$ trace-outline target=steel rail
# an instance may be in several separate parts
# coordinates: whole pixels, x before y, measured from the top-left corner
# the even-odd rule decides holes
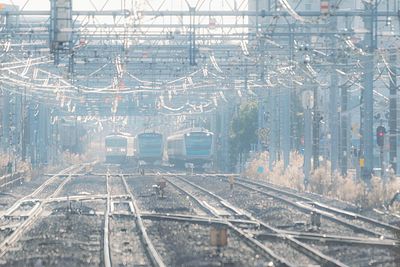
[[[164,267],[166,267],[161,257],[155,248],[147,233],[142,219],[140,210],[134,199],[135,199],[126,181],[125,177],[122,175],[120,176],[123,182],[125,189],[127,193],[130,197],[135,210],[135,216],[137,225],[141,233],[142,242],[145,244],[145,249],[147,252],[148,256],[149,256],[153,266]]]
[[[268,257],[272,258],[273,261],[277,261],[274,263],[279,265],[277,266],[295,266],[279,256],[274,253],[274,252],[254,238],[248,235],[243,231],[235,226],[231,223],[226,220],[226,224],[231,229],[247,243],[263,253]],[[193,200],[200,205],[200,207],[209,213],[218,218],[218,214],[215,214],[214,210],[210,207],[204,204],[199,198],[195,196],[187,190],[186,190],[174,183],[169,180],[171,179],[166,179],[170,184],[178,188]],[[223,205],[221,200],[214,194],[200,187],[195,187],[204,193],[218,199],[221,203]],[[227,209],[231,212],[235,210],[230,207],[226,206]],[[176,176],[176,178],[181,179],[180,177]],[[190,185],[195,186],[191,184],[186,180]]]
[[[349,237],[345,237],[333,235],[326,235],[307,233],[296,232],[286,231],[282,231],[286,234],[294,238],[301,241],[314,241],[319,242],[325,244],[330,244],[328,243],[343,245],[356,245],[378,247],[383,247],[391,249],[395,249],[399,247],[400,243],[396,241],[388,240],[382,240],[378,238],[365,238]],[[267,237],[272,237],[274,236],[279,237],[279,235],[274,233],[261,233],[256,236],[260,238]]]
[[[29,215],[26,220],[16,227],[15,231],[4,239],[0,244],[0,257],[2,257],[7,253],[9,248],[13,245],[13,243],[17,242],[24,232],[32,226],[37,220],[39,218],[45,204],[45,200],[56,196],[62,189],[66,183],[61,183],[54,192],[54,193],[48,196],[43,200],[38,202],[38,205],[35,205],[29,213]],[[16,210],[17,210],[20,205],[25,202],[27,197],[31,197],[39,193],[44,190],[44,188],[54,181],[57,177],[56,175],[48,180],[44,183],[32,193],[16,202],[6,213],[8,215],[2,215],[2,217],[10,215]],[[85,165],[74,165],[60,172],[64,173],[67,171],[71,171],[76,169],[81,171]]]
[[[301,203],[295,202],[287,198],[269,193],[254,187],[245,184],[240,182],[236,182],[235,184],[252,191],[257,192],[266,196],[277,199],[302,211],[302,212],[310,214],[312,212],[320,214],[322,217],[335,223],[337,223],[347,227],[356,232],[363,233],[369,236],[378,237],[382,236],[380,233],[366,229],[335,216],[333,214],[319,210],[318,209]]]
[[[381,228],[391,232],[400,232],[400,228],[362,215],[332,207],[328,205],[317,202],[310,198],[299,195],[289,191],[277,188],[273,186],[253,181],[249,181],[244,179],[236,179],[239,181],[266,189],[286,196],[295,198],[304,201],[313,206],[313,208],[305,208],[309,211],[315,211],[319,213],[326,218],[335,220],[346,225],[350,223],[333,217],[327,214],[332,213],[348,219],[356,220],[373,225],[373,226]],[[352,227],[361,231],[367,232],[378,237],[383,235],[374,231],[363,229],[356,225],[350,227]],[[272,195],[269,194],[269,196],[282,199],[285,199],[280,196]],[[293,204],[297,204],[293,202],[289,200]],[[323,211],[329,212],[325,214]],[[242,184],[236,183],[240,185]],[[267,192],[264,193],[268,194]]]
[[[285,241],[288,241],[289,245],[295,248],[299,251],[303,253],[303,254],[312,258],[325,266],[348,266],[343,263],[326,255],[319,251],[307,245],[302,243],[289,235],[288,235],[281,231],[272,227],[257,219],[250,215],[246,215],[250,218],[249,219],[257,222],[263,227],[275,233],[279,236]],[[203,192],[217,199],[224,205],[229,209],[235,208],[228,201],[217,195],[202,187],[187,180],[182,177],[177,176],[175,177],[181,180]]]
[[[22,203],[31,199],[35,199],[35,196],[39,194],[41,192],[49,185],[55,181],[60,175],[63,175],[68,172],[72,170],[75,166],[73,165],[59,172],[59,173],[54,175],[50,178],[47,180],[31,193],[25,196],[18,200],[6,211],[2,213],[0,213],[0,218],[1,218],[6,215],[10,214],[19,207]]]
[[[18,172],[11,174],[7,174],[0,177],[0,188],[2,188],[6,187],[10,184],[12,184],[23,179],[26,172],[18,171],[20,172]],[[4,179],[4,183],[3,181]]]
[[[244,220],[238,219],[224,218],[214,217],[216,216],[211,217],[198,215],[178,214],[161,213],[143,212],[142,214],[141,212],[141,217],[146,219],[151,218],[163,218],[167,220],[171,217],[171,220],[185,220],[192,221],[198,223],[203,223],[207,224],[214,223],[220,224],[218,223],[224,223],[227,221],[233,224],[238,224],[247,225],[255,227],[260,227],[259,223],[255,222],[252,220]]]

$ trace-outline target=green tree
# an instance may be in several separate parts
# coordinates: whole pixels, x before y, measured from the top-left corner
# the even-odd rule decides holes
[[[247,155],[251,149],[251,145],[257,143],[258,116],[258,106],[256,102],[247,102],[240,106],[238,114],[234,117],[231,125],[230,134],[230,161],[232,165],[231,167],[235,166],[238,160],[240,154]]]

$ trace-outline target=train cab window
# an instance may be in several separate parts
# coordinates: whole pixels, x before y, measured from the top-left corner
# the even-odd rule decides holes
[[[125,146],[127,145],[127,141],[123,139],[106,139],[105,144],[106,142],[106,146],[114,147],[118,147]]]

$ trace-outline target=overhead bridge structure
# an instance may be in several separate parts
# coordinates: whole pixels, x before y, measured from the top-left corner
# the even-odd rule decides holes
[[[385,124],[390,134],[387,160],[397,172],[398,130],[397,61],[399,29],[399,1],[338,1],[334,0],[308,1],[272,0],[200,1],[122,1],[116,5],[107,0],[103,6],[97,6],[92,0],[88,10],[82,10],[78,1],[64,0],[51,0],[49,10],[27,9],[9,4],[0,6],[0,45],[1,133],[2,147],[36,164],[50,162],[58,158],[60,125],[66,121],[75,124],[107,117],[118,119],[124,117],[166,118],[170,125],[176,125],[184,121],[205,121],[216,134],[218,150],[217,161],[223,170],[229,167],[229,134],[232,119],[241,103],[255,100],[258,104],[258,129],[268,129],[266,138],[260,135],[255,150],[268,149],[271,169],[277,160],[283,158],[285,166],[290,165],[290,151],[301,151],[304,155],[305,176],[322,161],[331,161],[332,172],[341,171],[344,175],[351,164],[361,159],[366,160],[360,176],[369,179],[378,150],[374,143],[374,128],[379,124]]]

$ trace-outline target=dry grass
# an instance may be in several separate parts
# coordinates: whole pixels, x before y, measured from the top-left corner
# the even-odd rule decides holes
[[[283,161],[277,161],[274,166],[272,171],[268,171],[268,163],[269,159],[266,151],[255,158],[249,165],[244,174],[247,176],[254,177],[258,179],[265,180],[273,184],[296,189],[301,191],[304,190],[304,175],[302,169],[302,164],[303,166],[301,155],[295,152],[290,155],[292,164],[285,170]],[[264,173],[258,173],[257,171],[259,167],[264,167]],[[281,178],[285,177],[285,179]]]
[[[307,190],[314,193],[352,203],[365,208],[372,208],[386,206],[397,191],[400,190],[400,178],[395,176],[393,173],[388,174],[388,178],[386,182],[379,177],[373,177],[369,186],[362,181],[358,181],[353,177],[344,177],[336,173],[331,175],[329,161],[325,165],[318,168],[311,173],[310,179]],[[250,163],[244,174],[244,175],[258,179],[264,180],[273,184],[298,190],[303,193],[306,190],[304,186],[303,161],[303,156],[295,152],[291,153],[291,163],[285,171],[282,161],[276,162],[272,171],[268,171],[268,153],[265,152],[255,157]],[[265,170],[263,174],[257,173],[258,167],[263,167]]]
[[[61,154],[60,160],[63,165],[63,166],[67,166],[79,164],[87,161],[87,156],[73,153],[71,153],[67,151],[66,151]]]
[[[10,161],[14,164],[16,164],[16,172],[24,172],[25,174],[24,173],[25,180],[31,180],[33,175],[32,169],[32,165],[28,162],[24,161],[23,162],[21,158],[15,158],[11,155],[7,153],[0,153],[0,176],[7,174],[7,165]]]

